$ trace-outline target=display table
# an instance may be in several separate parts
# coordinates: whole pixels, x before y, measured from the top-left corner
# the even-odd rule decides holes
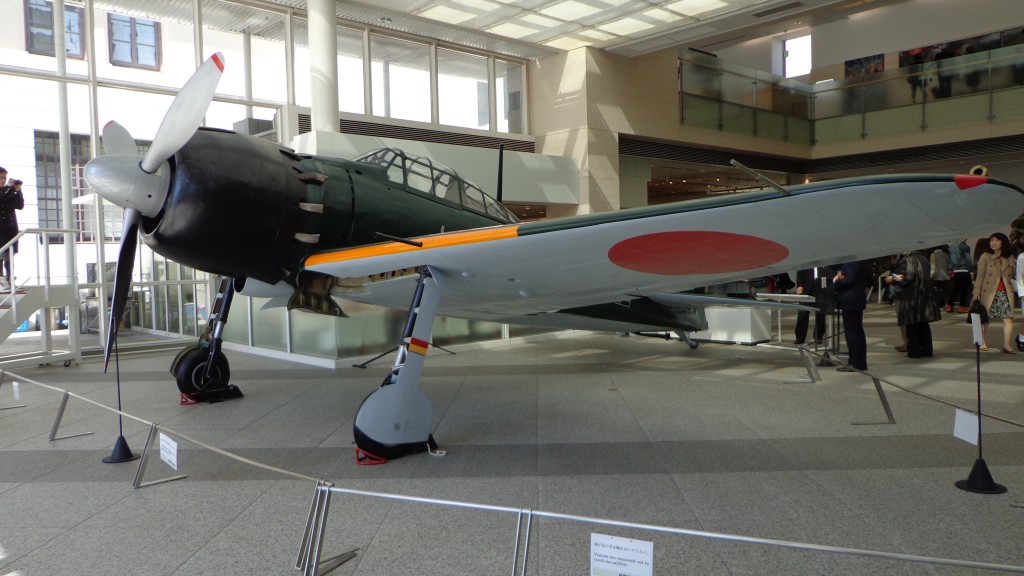
[[[708,330],[691,333],[691,339],[701,342],[732,343],[750,345],[769,342],[771,338],[771,310],[762,308],[724,307],[707,307],[705,312],[709,326]]]
[[[810,295],[794,294],[787,294],[783,293],[779,294],[771,293],[756,293],[754,297],[758,300],[765,300],[791,304],[800,304],[809,306],[813,306],[815,302],[815,297]],[[782,309],[777,309],[773,312],[777,314],[777,323],[778,331],[776,340],[779,344],[783,342],[782,323]]]

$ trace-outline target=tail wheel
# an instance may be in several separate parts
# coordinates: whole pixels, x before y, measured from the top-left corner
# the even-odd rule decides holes
[[[203,380],[203,374],[210,356],[209,350],[194,348],[184,353],[179,362],[175,376],[178,388],[182,393],[193,395],[210,390],[217,390],[227,387],[230,379],[230,371],[229,364],[225,355],[218,351],[214,357],[213,365],[210,372],[210,381],[205,386]]]

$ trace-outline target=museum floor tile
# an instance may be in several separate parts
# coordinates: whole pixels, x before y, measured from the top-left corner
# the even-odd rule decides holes
[[[970,328],[957,313],[934,324],[935,357],[913,360],[893,350],[900,342],[892,307],[873,304],[866,313],[870,374],[844,373],[820,365],[815,383],[792,342],[793,317],[783,317],[783,341],[755,346],[702,344],[694,350],[679,342],[601,333],[573,332],[451,348],[456,354],[431,353],[421,382],[434,407],[434,435],[445,455],[417,454],[376,466],[357,466],[352,445],[353,416],[365,396],[378,385],[391,360],[381,359],[367,368],[322,369],[229,350],[232,378],[246,396],[221,403],[181,406],[168,367],[174,352],[137,353],[119,360],[122,408],[141,423],[80,399],[117,406],[116,376],[96,361],[13,370],[0,385],[0,417],[0,576],[292,574],[318,478],[346,491],[333,493],[324,532],[324,555],[358,546],[357,555],[331,575],[509,574],[518,559],[530,575],[589,574],[593,556],[592,533],[653,543],[652,566],[629,565],[636,573],[722,575],[771,574],[991,574],[999,571],[915,561],[919,556],[1024,568],[1024,354],[999,354],[995,329],[981,358],[984,458],[994,480],[1009,490],[1003,494],[980,494],[956,488],[974,466],[979,448],[953,436],[956,407],[977,408],[978,375]],[[148,440],[153,422],[169,444],[150,448],[143,484],[185,474],[186,478],[132,488],[139,462],[103,464],[120,433],[137,455]],[[490,511],[380,498],[353,490],[499,506]],[[553,517],[540,512],[606,519],[690,531],[684,535]],[[518,515],[513,510],[532,510],[530,546],[515,548]],[[71,391],[55,441],[48,440],[64,391]],[[872,377],[877,376],[896,422],[890,424]],[[881,553],[881,557],[836,552],[833,548]],[[779,543],[802,543],[803,549],[775,546]]]

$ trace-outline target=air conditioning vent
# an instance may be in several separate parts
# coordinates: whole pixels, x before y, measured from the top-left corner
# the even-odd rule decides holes
[[[805,6],[802,2],[791,2],[773,8],[750,14],[756,18],[762,18],[775,15],[787,11]]]

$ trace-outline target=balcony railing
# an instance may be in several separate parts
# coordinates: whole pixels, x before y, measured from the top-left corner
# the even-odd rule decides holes
[[[763,138],[812,145],[834,143],[1024,119],[1024,45],[1017,45],[878,73],[861,77],[809,85],[698,53],[687,52],[682,55],[680,75],[681,123],[688,125]]]

